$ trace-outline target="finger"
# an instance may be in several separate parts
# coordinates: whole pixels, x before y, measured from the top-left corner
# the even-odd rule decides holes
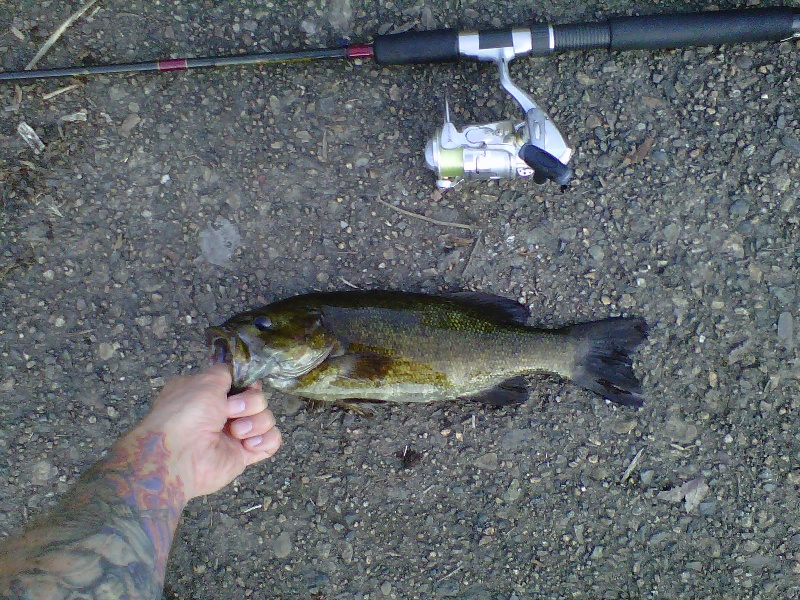
[[[210,388],[213,392],[221,392],[227,394],[231,387],[232,383],[232,376],[230,364],[218,363],[209,367],[196,376],[196,380],[204,387]]]
[[[230,425],[231,434],[238,439],[244,439],[265,434],[265,433],[276,426],[275,418],[272,412],[268,410],[264,410],[254,415],[233,420]]]
[[[260,384],[257,386],[251,386],[244,391],[228,398],[228,417],[245,417],[255,415],[265,410],[267,406],[266,400],[264,395],[260,390]]]
[[[272,456],[277,452],[282,443],[282,436],[280,430],[276,427],[274,427],[262,435],[249,438],[242,442],[243,447],[249,454],[245,457],[249,465],[259,461]]]

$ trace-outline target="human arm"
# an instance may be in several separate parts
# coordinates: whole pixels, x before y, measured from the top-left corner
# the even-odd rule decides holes
[[[78,591],[85,598],[160,599],[170,546],[181,512],[190,498],[211,493],[227,485],[249,465],[275,454],[282,439],[258,385],[227,399],[231,381],[226,365],[216,365],[200,375],[176,379],[165,386],[147,417],[113,446],[108,455],[90,468],[53,511],[38,520],[22,535],[3,540],[0,550],[0,598],[62,598]]]

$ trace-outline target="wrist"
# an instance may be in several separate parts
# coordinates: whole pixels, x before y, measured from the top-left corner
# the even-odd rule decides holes
[[[166,432],[150,426],[145,420],[119,440],[103,463],[107,470],[123,477],[130,486],[130,493],[127,500],[141,510],[148,510],[156,508],[167,508],[173,527],[177,525],[177,518],[185,506],[188,497],[177,454],[170,446]]]

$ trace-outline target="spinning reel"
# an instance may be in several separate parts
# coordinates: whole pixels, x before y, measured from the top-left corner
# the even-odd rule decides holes
[[[573,172],[567,165],[573,152],[555,125],[527,93],[518,87],[510,78],[508,64],[515,56],[532,52],[532,36],[530,28],[519,28],[486,39],[486,33],[468,32],[458,34],[459,54],[485,61],[491,61],[498,65],[500,84],[514,99],[521,108],[524,119],[520,122],[508,120],[485,124],[471,125],[460,130],[450,121],[449,108],[446,102],[444,124],[428,141],[425,150],[426,166],[437,174],[436,186],[443,189],[454,187],[463,181],[531,177],[538,184],[551,180],[561,185],[567,184]],[[495,48],[486,45],[500,42]]]

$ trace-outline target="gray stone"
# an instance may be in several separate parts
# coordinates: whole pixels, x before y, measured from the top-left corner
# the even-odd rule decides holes
[[[640,480],[643,486],[647,487],[652,483],[655,473],[653,470],[646,470],[641,473]]]
[[[672,415],[668,420],[665,426],[665,434],[674,442],[681,444],[688,444],[695,440],[698,434],[698,430],[696,426],[690,423],[685,422],[678,415]]]
[[[454,597],[459,595],[459,587],[457,582],[450,580],[446,580],[438,585],[435,591],[436,594],[441,597]]]
[[[500,442],[501,447],[505,450],[511,452],[515,451],[520,448],[527,446],[532,439],[533,435],[531,431],[527,429],[513,429],[504,435]]]
[[[791,134],[787,134],[782,137],[781,141],[784,147],[791,153],[796,157],[800,156],[800,139],[796,136]]]
[[[288,532],[284,531],[276,538],[272,541],[272,545],[274,553],[277,558],[285,558],[292,552],[292,543],[291,538]]]
[[[750,203],[742,199],[739,199],[730,206],[729,211],[731,215],[738,216],[746,216],[750,209]]]
[[[474,464],[478,468],[486,470],[496,470],[499,465],[499,461],[497,453],[492,452],[481,456],[475,459]]]
[[[97,352],[98,356],[101,360],[107,361],[113,357],[115,353],[115,348],[111,343],[103,342],[99,344]]]
[[[36,485],[48,485],[58,474],[57,468],[48,460],[40,460],[33,464],[31,468],[31,481]]]
[[[219,266],[227,266],[230,262],[232,256],[236,250],[241,244],[241,237],[235,225],[226,219],[218,216],[213,225],[209,227],[200,233],[200,245],[203,256],[209,263]]]
[[[588,248],[588,252],[593,259],[599,261],[605,257],[605,253],[601,247],[597,245],[593,245]]]
[[[518,479],[513,479],[506,492],[504,496],[504,500],[508,503],[513,503],[517,501],[520,497],[522,493],[521,491],[520,484]]]
[[[777,335],[780,341],[785,345],[787,349],[792,349],[794,346],[794,326],[792,313],[784,312],[779,315],[777,326]]]

